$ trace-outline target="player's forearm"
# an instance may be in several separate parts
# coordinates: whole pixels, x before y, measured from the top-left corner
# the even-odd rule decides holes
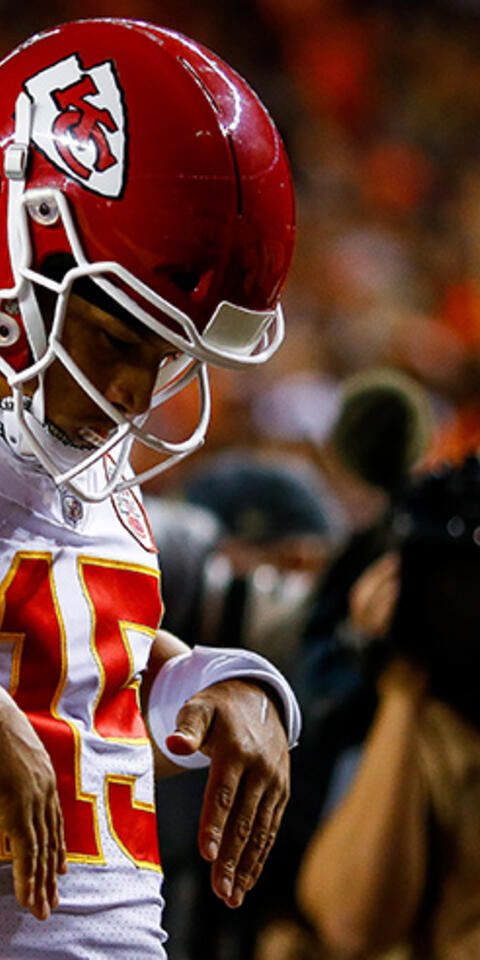
[[[191,649],[187,644],[171,633],[161,629],[157,631],[152,647],[148,664],[142,680],[142,712],[146,714],[151,687],[159,671],[167,660],[180,654],[189,653]]]
[[[298,894],[300,905],[325,939],[336,949],[341,949],[350,957],[360,956],[365,951],[376,951],[393,942],[406,931],[416,911],[423,886],[425,866],[424,799],[416,758],[415,735],[419,709],[417,692],[392,688],[381,700],[358,773],[347,796],[326,824],[313,839],[307,851],[299,876]]]
[[[158,673],[167,660],[177,655],[190,652],[191,648],[177,637],[166,630],[158,630],[152,648],[148,664],[143,678],[141,690],[141,703],[143,716],[148,730],[148,707],[149,697],[152,685]],[[159,748],[154,737],[150,735],[154,758],[156,777],[165,777],[181,773],[183,769],[166,758]]]

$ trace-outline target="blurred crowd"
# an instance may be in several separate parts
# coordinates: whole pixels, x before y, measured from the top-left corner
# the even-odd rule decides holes
[[[33,32],[66,19],[87,16],[137,16],[187,33],[214,49],[247,77],[270,109],[287,143],[297,189],[298,241],[285,299],[287,343],[264,369],[235,374],[212,370],[213,417],[206,449],[154,482],[145,492],[162,564],[167,626],[192,642],[248,646],[273,658],[296,687],[304,710],[304,738],[292,756],[293,797],[280,839],[258,887],[238,914],[215,902],[203,881],[206,867],[195,859],[195,828],[203,774],[197,774],[197,788],[173,779],[159,794],[159,827],[167,878],[172,960],[336,960],[385,956],[414,960],[476,960],[480,955],[480,858],[478,850],[480,719],[470,681],[478,660],[473,639],[480,625],[475,585],[480,534],[480,475],[475,458],[480,435],[480,0],[205,0],[201,5],[190,0],[51,0],[41,6],[23,0],[19,7],[0,0],[0,54]],[[187,431],[197,403],[193,389],[158,411],[172,437]],[[412,580],[424,587],[425,614],[419,627],[419,594],[411,598],[404,545],[427,544]],[[439,560],[434,589],[426,589],[433,556]],[[399,632],[429,643],[398,642]],[[431,654],[440,636],[443,660]]]

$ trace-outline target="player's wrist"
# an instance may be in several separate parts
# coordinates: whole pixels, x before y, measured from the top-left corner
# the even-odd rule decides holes
[[[175,728],[177,714],[187,700],[206,688],[223,681],[244,679],[262,685],[276,705],[285,727],[289,748],[296,746],[301,728],[301,714],[296,698],[290,686],[279,670],[263,657],[253,651],[196,646],[190,653],[171,658],[164,664],[154,680],[150,693],[148,708],[148,723],[151,734],[164,755],[175,763],[192,768],[203,767],[209,765],[209,758],[199,751],[189,756],[179,756],[170,752],[166,746],[165,741]]]

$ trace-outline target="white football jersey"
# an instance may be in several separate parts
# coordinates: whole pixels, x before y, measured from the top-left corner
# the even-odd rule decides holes
[[[161,882],[154,803],[152,753],[139,707],[139,686],[161,613],[156,551],[138,493],[129,490],[97,504],[87,504],[65,491],[59,491],[39,468],[14,457],[2,438],[0,448],[0,681],[27,715],[53,760],[64,816],[69,870],[59,881],[60,906],[42,923],[15,902],[8,840],[0,834],[0,960],[158,960],[167,956],[162,945],[166,937],[161,928]],[[89,471],[88,484],[104,484],[107,465],[102,462]]]

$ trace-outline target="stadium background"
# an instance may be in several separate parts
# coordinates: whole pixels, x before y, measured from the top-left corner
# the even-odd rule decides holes
[[[93,16],[124,16],[151,20],[191,36],[218,52],[247,78],[269,108],[284,137],[291,160],[297,192],[298,237],[293,266],[284,299],[287,323],[287,344],[265,368],[249,372],[212,371],[213,416],[206,448],[155,482],[147,492],[176,496],[204,457],[234,445],[301,454],[320,471],[342,505],[348,531],[367,527],[380,515],[386,496],[354,478],[339,460],[330,436],[341,406],[343,383],[353,375],[387,367],[409,374],[427,396],[432,410],[432,431],[425,458],[431,464],[446,457],[457,460],[480,443],[480,46],[480,0],[364,0],[173,0],[78,0],[47,2],[0,0],[0,56],[37,31],[68,19]],[[173,437],[195,416],[195,393],[188,392],[160,413]],[[173,915],[168,925],[181,947],[181,930],[175,930]],[[232,940],[226,953],[217,955],[236,960]],[[237,929],[238,956],[246,955]]]

